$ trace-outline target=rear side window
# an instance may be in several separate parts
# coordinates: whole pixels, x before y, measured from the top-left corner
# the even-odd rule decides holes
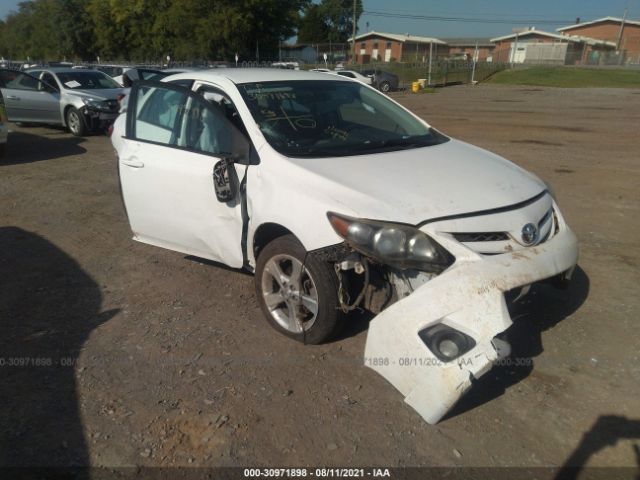
[[[30,75],[24,73],[11,70],[0,70],[0,85],[4,88],[24,90],[38,90],[39,81]]]
[[[162,144],[177,145],[177,133],[181,119],[181,115],[184,109],[187,97],[186,93],[176,90],[164,88],[142,87],[138,90],[135,123],[135,132],[136,138]]]

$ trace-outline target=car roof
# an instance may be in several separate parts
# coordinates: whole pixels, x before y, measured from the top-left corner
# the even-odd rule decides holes
[[[350,81],[337,76],[334,78],[328,78],[326,73],[297,70],[270,68],[224,68],[222,69],[211,69],[172,75],[170,79],[190,79],[215,81],[222,78],[230,81],[235,84],[278,81],[312,80],[333,81]]]
[[[104,73],[94,69],[86,68],[81,68],[59,67],[34,67],[24,70],[28,73],[34,71],[46,71],[54,73],[71,73],[84,72],[86,71]]]

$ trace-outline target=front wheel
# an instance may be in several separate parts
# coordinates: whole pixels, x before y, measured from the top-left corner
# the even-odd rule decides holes
[[[74,136],[83,136],[86,134],[87,130],[84,119],[81,113],[76,109],[76,108],[72,107],[68,109],[66,117],[66,123],[69,130]]]
[[[389,82],[387,81],[383,81],[380,85],[380,91],[387,93],[391,90],[391,86]]]
[[[278,331],[290,337],[308,344],[317,344],[327,341],[337,333],[342,324],[343,313],[338,309],[337,278],[329,263],[323,262],[309,255],[297,239],[292,234],[277,238],[267,245],[259,255],[256,267],[255,284],[258,301],[269,324]]]

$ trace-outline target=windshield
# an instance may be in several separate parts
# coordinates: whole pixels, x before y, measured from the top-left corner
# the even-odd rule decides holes
[[[108,89],[121,88],[117,82],[102,72],[96,71],[79,71],[67,72],[57,72],[56,74],[61,83],[65,88],[72,89],[92,90],[95,89]]]
[[[299,81],[248,83],[239,85],[239,89],[255,120],[271,146],[282,154],[293,157],[323,157],[357,155],[430,146],[446,142],[448,138],[428,127],[386,97],[357,82],[321,81]]]

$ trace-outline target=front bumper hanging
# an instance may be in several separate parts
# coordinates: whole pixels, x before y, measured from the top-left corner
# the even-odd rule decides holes
[[[578,254],[577,237],[566,225],[552,238],[543,244],[521,251],[458,261],[453,266],[380,313],[370,323],[365,350],[365,364],[383,376],[405,396],[405,402],[412,406],[428,423],[436,424],[470,387],[472,378],[478,378],[491,369],[495,361],[505,354],[504,342],[494,338],[513,324],[505,303],[504,292],[564,273],[570,275],[577,262]],[[420,337],[419,332],[440,322],[470,337],[475,341],[475,346],[455,360],[444,362],[438,359]]]

